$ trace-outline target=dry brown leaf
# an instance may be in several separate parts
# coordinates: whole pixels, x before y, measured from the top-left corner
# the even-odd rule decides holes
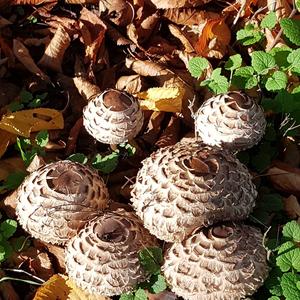
[[[175,300],[180,298],[174,293],[170,291],[164,291],[162,292],[157,294],[153,294],[147,293],[148,299],[149,300]]]
[[[162,111],[169,112],[181,112],[182,104],[182,99],[184,94],[184,90],[179,87],[160,87],[156,88],[151,88],[144,92],[138,93],[137,97],[144,100],[140,102],[141,108],[144,110]]]
[[[53,15],[51,13],[51,16],[46,18],[45,18],[44,22],[49,25],[50,29],[50,30],[54,35],[55,33],[59,26],[63,26],[68,32],[74,32],[74,30],[78,30],[78,21],[70,18]],[[47,30],[44,34],[45,35],[47,34]]]
[[[55,274],[41,287],[37,291],[33,299],[34,300],[92,300],[109,300],[109,297],[91,295],[86,293],[75,285],[68,277],[60,274]]]
[[[43,45],[47,46],[50,42],[51,40],[49,36],[48,35],[42,38],[27,38],[23,41],[24,45],[29,46],[29,47],[32,46],[38,47],[42,45]]]
[[[57,29],[51,41],[47,47],[43,56],[39,62],[39,65],[57,72],[62,72],[62,70],[61,65],[63,60],[64,54],[66,50],[69,46],[71,41],[71,39],[68,33],[64,27],[60,25]]]
[[[64,121],[62,113],[54,109],[42,108],[38,108],[36,109],[32,109],[19,111],[12,113],[8,113],[3,116],[0,122],[0,129],[4,130],[8,132],[26,137],[29,137],[31,132],[43,130],[54,129],[64,129]]]
[[[132,75],[128,76],[121,76],[116,83],[115,87],[117,88],[115,89],[123,90],[131,94],[135,94],[139,92],[145,87],[145,83],[143,77],[139,75]]]
[[[0,283],[0,299],[3,300],[20,300],[19,296],[18,295],[14,289],[10,281],[5,281]],[[5,277],[6,275],[1,269],[0,272],[0,278]],[[0,3],[0,7],[1,9],[1,5]]]
[[[43,4],[50,3],[55,3],[58,1],[56,0],[11,0],[10,3],[10,5],[32,5],[30,6]]]
[[[28,50],[23,44],[23,43],[16,39],[14,39],[13,42],[13,52],[18,60],[25,66],[27,70],[36,75],[42,78],[43,80],[50,81],[49,77],[36,65],[30,54]]]
[[[283,18],[285,18],[289,17],[290,13],[291,13],[292,9],[290,5],[287,0],[275,0],[277,1],[271,0],[267,0],[268,4],[269,10],[274,11],[275,11],[278,20],[280,20]]]
[[[165,129],[160,137],[156,143],[156,147],[157,146],[160,148],[173,145],[177,143],[179,140],[180,124],[180,120],[178,117],[172,116],[168,124],[166,129]]]
[[[8,175],[14,172],[18,171],[25,172],[25,168],[24,163],[20,157],[14,157],[10,158],[4,159],[0,161],[0,181],[2,181],[6,179]]]
[[[214,57],[220,59],[224,56],[227,51],[227,47],[231,39],[231,32],[229,28],[225,22],[224,18],[220,18],[216,19],[212,19],[208,20],[204,28],[199,37],[199,39],[195,47],[196,52],[202,56],[207,57]]]
[[[287,137],[284,141],[284,148],[285,146],[283,157],[283,162],[284,162],[293,167],[298,167],[300,164],[300,155],[299,148],[296,142],[291,138]]]
[[[82,5],[86,4],[84,5],[91,4],[97,5],[99,4],[99,0],[65,0],[65,3],[70,4],[80,4]]]
[[[299,202],[295,196],[294,195],[290,195],[289,197],[283,199],[284,210],[288,216],[289,217],[293,219],[299,218],[300,216],[300,206]]]
[[[86,79],[82,77],[76,77],[72,79],[79,93],[87,102],[92,99],[96,96],[101,93],[101,91],[99,87],[93,84],[89,81]]]
[[[0,49],[2,53],[6,56],[8,60],[8,64],[9,66],[14,64],[15,60],[15,57],[13,52],[9,45],[4,38],[1,37],[1,33],[0,36]]]
[[[212,0],[151,0],[151,1],[157,8],[162,9],[174,8],[189,7],[195,7],[203,5],[211,1]]]
[[[112,40],[118,45],[116,46],[120,46],[129,45],[133,43],[128,39],[123,36],[119,31],[110,24],[109,23],[105,23],[107,27],[107,34],[111,40]]]
[[[277,189],[284,192],[292,194],[296,196],[300,196],[300,169],[292,167],[285,163],[281,162],[276,162],[273,167],[270,168],[267,173],[275,189]]]
[[[125,63],[126,67],[131,69],[138,74],[144,76],[158,76],[170,74],[171,72],[164,66],[151,61],[144,61],[131,58],[126,58],[126,59]]]
[[[0,17],[0,29],[4,27],[12,24],[10,21],[1,16]]]
[[[181,29],[177,26],[173,24],[169,24],[168,26],[170,31],[174,36],[180,40],[184,47],[184,51],[188,53],[191,53],[195,51],[194,47],[193,46],[189,39],[185,34],[183,30],[184,29]],[[197,37],[196,33],[195,35],[194,33],[195,37]]]
[[[0,129],[0,142],[1,140],[0,147],[0,159],[6,151],[9,145],[11,145],[15,143],[16,141],[16,135],[8,132],[4,130]]]

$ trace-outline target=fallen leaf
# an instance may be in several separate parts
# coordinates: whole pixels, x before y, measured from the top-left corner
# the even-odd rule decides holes
[[[82,5],[87,4],[91,4],[98,5],[99,4],[99,0],[65,0],[65,3],[70,4],[80,4]]]
[[[16,135],[8,132],[4,130],[0,129],[0,142],[1,140],[0,147],[0,159],[6,151],[9,145],[14,144],[16,141]]]
[[[150,88],[145,92],[137,93],[137,97],[144,100],[140,102],[141,108],[144,110],[162,111],[169,112],[181,112],[182,104],[182,100],[184,92],[181,88],[177,87],[170,88],[166,87],[159,87],[157,88]]]
[[[131,94],[135,94],[141,91],[145,85],[145,81],[144,81],[142,76],[138,75],[131,75],[129,76],[121,76],[116,83],[115,87],[117,88],[115,89],[123,90]]]
[[[39,65],[57,72],[62,72],[62,70],[61,65],[63,60],[64,54],[66,50],[69,46],[71,41],[71,39],[68,33],[65,28],[61,25],[57,28],[57,29],[51,41],[47,47],[43,56],[39,62]]]
[[[18,60],[25,66],[27,70],[36,75],[42,78],[43,80],[50,81],[49,77],[36,65],[30,54],[28,50],[24,45],[23,43],[16,39],[14,39],[13,42],[13,52]]]
[[[184,51],[187,53],[191,53],[195,51],[195,50],[187,35],[185,34],[184,29],[180,29],[180,28],[173,24],[169,24],[168,26],[171,33],[172,34],[177,38],[180,40],[184,47]],[[194,35],[196,38],[197,40],[197,36],[195,33]]]
[[[130,58],[126,58],[126,59],[125,63],[126,67],[131,69],[138,74],[144,76],[155,76],[166,75],[171,73],[166,67],[157,63],[150,61],[144,61]]]
[[[36,131],[52,129],[64,129],[64,121],[62,113],[54,109],[44,108],[36,108],[38,109],[23,110],[12,113],[8,113],[3,116],[0,122],[0,129],[1,129],[14,134],[26,137],[30,137],[30,133]]]
[[[284,209],[284,210],[288,216],[289,217],[293,219],[299,218],[300,216],[300,206],[299,202],[295,196],[294,195],[290,195],[289,197],[283,199]]]
[[[66,155],[70,155],[75,152],[79,134],[83,126],[83,119],[81,116],[76,122],[74,125],[70,130],[70,131],[67,144],[66,149],[65,151]]]
[[[18,295],[14,289],[11,283],[11,281],[5,281],[0,283],[0,298],[3,300],[20,300],[19,296]],[[0,272],[0,278],[5,277],[6,275],[1,269]],[[0,6],[1,8],[1,3]]]
[[[3,53],[6,57],[8,61],[8,65],[13,65],[15,61],[15,57],[12,50],[9,45],[7,41],[3,38],[1,37],[1,33],[0,36],[0,48]]]
[[[151,1],[157,8],[162,9],[172,8],[191,7],[195,7],[203,5],[211,1],[212,0],[166,0],[151,0]]]
[[[130,40],[126,38],[115,28],[110,24],[109,23],[105,23],[106,27],[107,27],[107,31],[106,32],[108,36],[111,40],[117,44],[117,46],[123,46],[133,44]]]
[[[101,93],[101,91],[99,87],[94,84],[93,84],[88,80],[82,77],[74,77],[73,80],[74,84],[78,90],[79,94],[83,97],[84,100],[89,101],[99,94]]]
[[[300,155],[299,148],[296,142],[291,138],[287,137],[284,141],[284,146],[283,161],[293,167],[298,167],[300,164]]]
[[[166,128],[161,135],[155,145],[159,147],[160,148],[173,145],[177,143],[179,140],[180,124],[180,120],[178,117],[172,116]]]
[[[0,17],[0,29],[4,27],[12,24],[10,21],[1,16]]]
[[[4,159],[0,161],[0,181],[2,181],[6,179],[8,175],[14,172],[19,171],[25,172],[25,168],[23,160],[19,157],[14,157],[10,158]]]
[[[109,300],[110,298],[103,296],[99,296],[88,294],[79,288],[66,276],[58,274],[55,274],[42,286],[38,289],[33,299],[34,300],[92,300]]]
[[[148,299],[149,300],[175,300],[180,298],[174,293],[170,291],[164,291],[162,292],[157,294],[153,294],[147,293]]]

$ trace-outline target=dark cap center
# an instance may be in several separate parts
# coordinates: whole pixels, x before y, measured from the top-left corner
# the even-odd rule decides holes
[[[132,103],[130,99],[124,92],[116,90],[111,89],[106,92],[105,93],[103,97],[103,102],[106,107],[113,111],[123,111],[127,109],[131,106]]]

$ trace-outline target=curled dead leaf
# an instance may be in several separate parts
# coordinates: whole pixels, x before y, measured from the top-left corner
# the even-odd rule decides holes
[[[115,89],[123,90],[131,94],[135,94],[141,91],[145,85],[145,83],[142,76],[138,75],[132,75],[128,76],[121,76],[116,83],[115,87],[117,88]]]
[[[180,125],[180,120],[178,117],[172,116],[166,128],[161,135],[156,143],[156,147],[157,146],[160,148],[167,147],[165,146],[170,146],[175,144],[179,141]]]
[[[78,90],[79,94],[87,101],[91,100],[92,99],[96,96],[101,93],[101,91],[99,87],[93,84],[88,80],[82,77],[76,77],[72,79],[75,85]]]
[[[171,73],[166,67],[157,63],[150,61],[144,61],[131,58],[126,58],[126,59],[125,63],[126,67],[131,69],[138,74],[144,76],[155,76],[166,75]]]
[[[299,202],[295,196],[294,195],[290,195],[289,197],[283,199],[284,210],[288,216],[289,217],[293,219],[300,218],[300,206]]]
[[[191,7],[195,7],[203,5],[211,1],[212,0],[167,0],[169,1],[163,0],[151,0],[151,1],[157,8],[162,9],[172,8]]]
[[[181,29],[177,26],[173,24],[169,24],[168,26],[171,33],[172,34],[177,38],[180,40],[184,47],[184,51],[187,53],[191,53],[195,51],[195,50],[187,35],[186,33],[185,35],[184,29]],[[194,35],[197,39],[197,35],[195,34]],[[191,34],[193,34],[192,32]]]
[[[38,64],[46,68],[48,68],[54,71],[58,72],[62,72],[62,70],[61,66],[66,49],[69,47],[71,40],[69,35],[65,28],[61,25],[59,25],[51,41],[47,47],[43,56],[39,62]]]

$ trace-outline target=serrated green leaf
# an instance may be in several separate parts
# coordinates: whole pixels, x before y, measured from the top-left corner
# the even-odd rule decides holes
[[[236,70],[235,70],[232,81],[232,84],[239,88],[244,89],[250,89],[256,86],[257,86],[258,82],[256,77],[254,74],[254,69],[250,66],[245,66],[247,67],[242,67]]]
[[[252,24],[248,25],[243,29],[239,30],[237,33],[236,39],[241,42],[242,45],[247,46],[254,44],[262,40],[264,36],[262,32],[257,27],[256,29]]]
[[[280,268],[282,272],[286,272],[290,270],[292,268],[294,268],[298,271],[300,271],[300,248],[297,247],[294,242],[289,241],[287,242],[286,242],[280,246],[278,251],[278,255],[276,259],[276,265]]]
[[[105,174],[108,174],[114,171],[116,168],[118,164],[119,160],[119,152],[117,151],[115,151],[110,154],[105,156],[103,156],[99,154],[96,155],[92,162],[92,166],[96,169],[100,171]]]
[[[294,50],[288,55],[287,60],[290,64],[290,67],[289,67],[292,71],[300,74],[300,48],[295,50]]]
[[[192,76],[196,78],[202,77],[201,76],[202,74],[205,69],[208,68],[209,64],[208,60],[206,58],[200,57],[195,57],[191,59],[190,59],[188,63],[188,69]]]
[[[242,58],[240,54],[237,54],[230,56],[228,60],[225,64],[225,69],[228,70],[233,71],[238,68],[241,67],[242,63]]]
[[[251,64],[254,69],[258,74],[265,75],[269,72],[269,70],[275,67],[276,63],[274,57],[270,54],[263,51],[253,51],[251,57]]]
[[[271,296],[271,297],[266,300],[280,300],[280,298],[276,296]]]
[[[155,294],[157,294],[165,290],[166,290],[167,286],[164,276],[160,275],[162,274],[158,274],[156,275],[152,275],[150,279],[150,285],[149,289],[150,293]]]
[[[298,11],[299,13],[300,11],[300,0],[295,0],[295,5]]]
[[[163,259],[162,253],[162,249],[158,247],[149,247],[142,249],[138,254],[139,260],[145,271],[146,271],[151,274],[155,274],[160,272],[160,265]]]
[[[39,147],[43,147],[42,148],[46,146],[49,141],[49,135],[47,130],[42,130],[44,131],[41,131],[37,134],[35,139],[36,143]]]
[[[7,239],[11,237],[15,232],[17,228],[17,222],[15,220],[11,219],[8,219],[4,221],[0,224],[0,229],[1,235]]]
[[[275,71],[267,80],[265,86],[268,91],[278,91],[286,88],[288,80],[287,75],[282,71]]]
[[[277,66],[283,69],[287,69],[288,68],[290,64],[287,60],[288,55],[292,52],[292,49],[286,46],[282,46],[284,47],[276,47],[272,49],[269,53],[270,54],[274,57],[275,61]]]
[[[283,236],[287,238],[291,239],[296,242],[300,242],[300,224],[294,220],[293,220],[284,225],[282,232]]]
[[[66,159],[74,162],[77,162],[82,164],[86,164],[88,160],[87,156],[82,153],[76,153],[71,155]]]
[[[271,12],[263,18],[260,25],[262,27],[260,28],[264,28],[273,29],[274,28],[277,22],[277,17],[275,12]]]
[[[0,247],[0,263],[5,260],[6,256],[6,252],[5,249],[1,244]]]
[[[146,300],[148,299],[146,291],[143,289],[139,288],[135,293],[134,300]]]
[[[0,192],[6,190],[13,190],[17,188],[23,181],[26,175],[27,174],[21,171],[17,171],[10,174],[9,174],[4,183],[1,187],[0,185]]]
[[[209,79],[209,80],[201,82],[200,86],[207,85],[212,92],[216,94],[225,93],[228,91],[229,87],[229,83],[226,77],[222,75],[220,75],[221,73],[221,68],[218,68],[213,71],[211,76]]]
[[[133,293],[125,293],[127,294],[122,294],[119,299],[120,300],[134,300],[135,298]]]
[[[128,143],[122,143],[118,145],[119,147],[124,148],[127,152],[129,156],[130,157],[134,155],[136,151],[136,148],[132,145]]]
[[[272,295],[277,296],[281,296],[282,294],[282,289],[280,284],[280,280],[282,275],[282,273],[279,268],[276,267],[271,269],[269,276],[265,282],[265,286],[269,291]]]
[[[293,19],[287,18],[285,18],[280,21],[280,24],[283,31],[283,33],[289,40],[289,41],[298,46],[300,46],[300,33],[299,35],[300,29],[300,20]]]
[[[298,281],[296,285],[299,290],[300,290],[300,281]]]
[[[283,274],[281,281],[281,285],[283,290],[283,295],[285,296],[286,300],[293,300],[300,299],[300,291],[297,287],[297,282],[300,281],[300,275],[289,272],[290,273],[287,273]]]

